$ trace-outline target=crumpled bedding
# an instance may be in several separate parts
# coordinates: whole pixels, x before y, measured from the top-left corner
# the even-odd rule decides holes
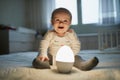
[[[114,63],[110,62],[100,62],[98,66],[94,69],[90,71],[83,71],[76,69],[78,68],[73,67],[72,72],[70,74],[66,74],[58,73],[56,69],[51,66],[51,69],[38,69],[32,68],[32,64],[31,64],[33,59],[36,57],[37,53],[38,52],[27,52],[23,53],[19,53],[7,55],[1,55],[0,58],[0,80],[120,80],[120,63],[116,61],[116,65],[114,67]]]

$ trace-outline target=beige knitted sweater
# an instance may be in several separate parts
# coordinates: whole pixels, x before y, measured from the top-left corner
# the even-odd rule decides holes
[[[44,40],[41,40],[40,44],[40,48],[39,48],[41,56],[42,55],[47,55],[48,53],[52,55],[53,56],[55,56],[58,50],[61,46],[66,45],[70,47],[71,47],[71,48],[76,56],[77,52],[78,54],[80,50],[80,42],[76,34],[72,28],[72,31],[70,32],[66,32],[65,36],[63,37],[56,36],[58,35],[52,30],[47,32],[43,39]]]

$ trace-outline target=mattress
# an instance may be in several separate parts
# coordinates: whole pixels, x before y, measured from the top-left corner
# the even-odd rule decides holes
[[[51,66],[51,69],[36,69],[32,67],[32,60],[36,57],[37,53],[38,52],[20,52],[22,53],[17,53],[6,55],[1,55],[0,58],[0,80],[120,80],[120,64],[119,62],[120,54],[102,54],[82,54],[80,55],[86,59],[93,57],[91,56],[96,56],[100,59],[100,63],[92,70],[88,71],[82,71],[74,67],[72,69],[71,73],[67,74],[58,73],[58,72],[55,68]]]

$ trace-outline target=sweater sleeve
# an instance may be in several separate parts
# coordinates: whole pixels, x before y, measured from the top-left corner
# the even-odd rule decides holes
[[[71,40],[71,48],[73,51],[76,56],[80,51],[81,45],[81,44],[75,32],[74,31],[73,29],[72,31],[69,36],[69,37]]]
[[[48,56],[47,55],[48,49],[50,42],[50,41],[52,37],[52,32],[50,31],[48,31],[43,38],[40,43],[39,50],[39,55],[37,56],[42,55]]]

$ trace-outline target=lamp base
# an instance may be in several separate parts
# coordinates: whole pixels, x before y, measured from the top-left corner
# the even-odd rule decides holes
[[[56,64],[58,72],[63,73],[70,73],[72,69],[74,63],[72,62],[64,62],[56,61]]]

